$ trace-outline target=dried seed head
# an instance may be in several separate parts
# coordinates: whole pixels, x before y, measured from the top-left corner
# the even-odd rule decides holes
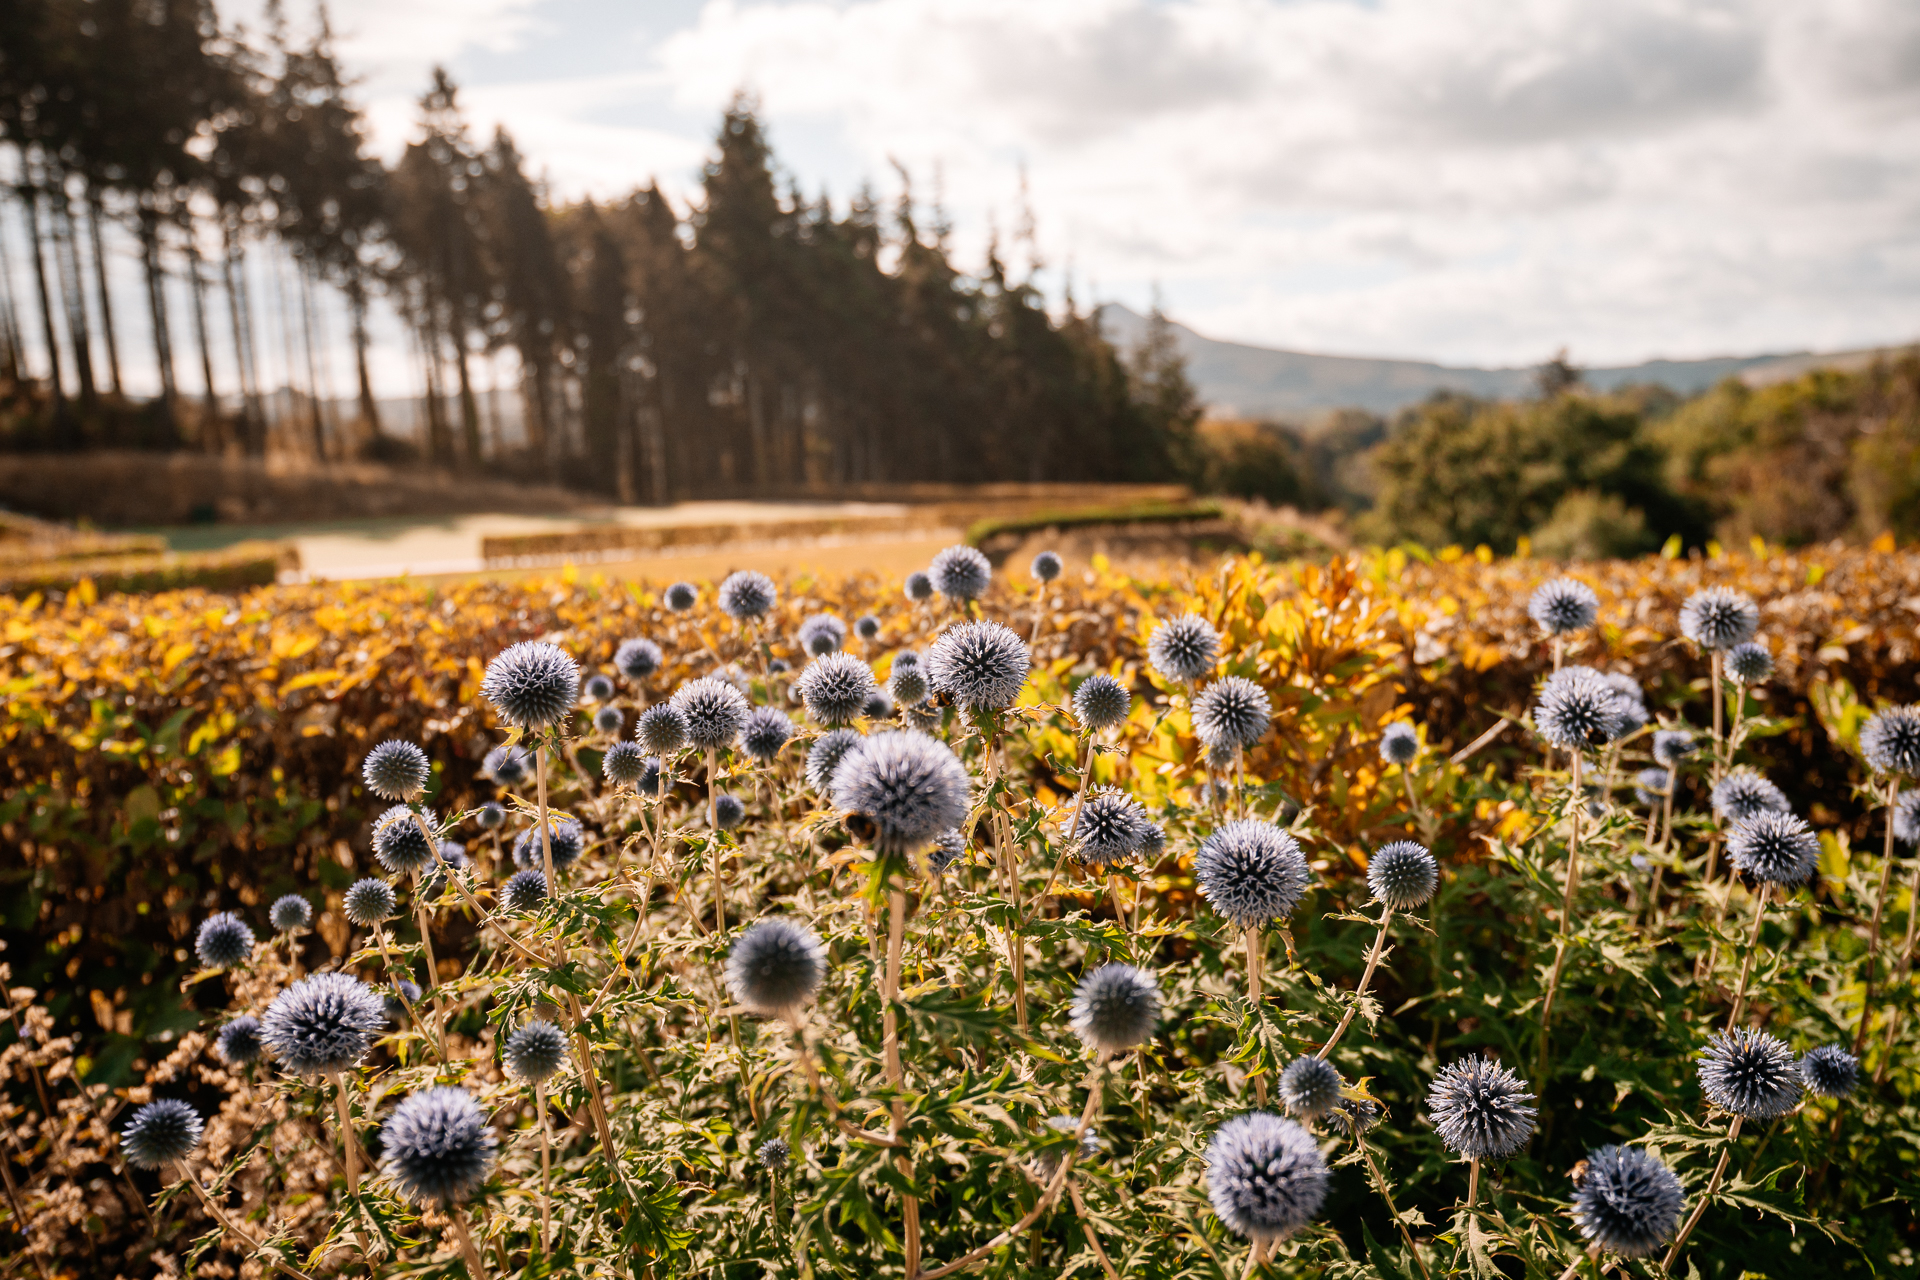
[[[1083,976],[1069,1008],[1070,1024],[1085,1046],[1103,1054],[1126,1053],[1146,1040],[1152,1033],[1160,1017],[1161,999],[1157,979],[1150,971],[1121,963],[1108,963]]]
[[[933,588],[951,600],[974,600],[986,592],[991,578],[991,565],[986,556],[972,547],[962,544],[946,548],[935,555],[928,571]]]
[[[205,919],[197,931],[195,949],[200,962],[207,968],[226,969],[246,962],[251,958],[255,943],[253,931],[236,915],[229,912],[218,912]]]
[[[162,1098],[140,1106],[121,1134],[123,1156],[131,1166],[150,1169],[184,1159],[200,1142],[204,1129],[202,1118],[190,1105],[177,1099]]]
[[[638,682],[658,671],[664,660],[663,652],[657,642],[644,638],[632,638],[622,642],[617,649],[614,658],[614,664],[627,679]]]
[[[1627,1257],[1643,1257],[1658,1251],[1673,1236],[1686,1200],[1680,1179],[1657,1158],[1639,1148],[1610,1145],[1588,1153],[1584,1172],[1573,1195],[1573,1219],[1582,1236],[1602,1248]]]
[[[802,923],[778,916],[762,919],[743,931],[731,946],[723,974],[729,991],[737,1002],[754,1012],[768,1016],[785,1016],[814,996],[826,973],[826,950],[816,934]]]
[[[1416,909],[1430,900],[1437,886],[1437,863],[1425,847],[1410,841],[1398,841],[1379,848],[1368,863],[1368,886],[1375,899],[1398,913]]]
[[[381,997],[368,984],[341,972],[324,972],[296,981],[274,998],[261,1022],[261,1037],[286,1071],[301,1076],[332,1074],[355,1066],[371,1048],[375,1034],[388,1022]]]
[[[1771,1119],[1787,1114],[1799,1104],[1805,1084],[1797,1062],[1783,1041],[1758,1029],[1742,1026],[1717,1034],[1699,1055],[1697,1073],[1708,1102],[1726,1112],[1755,1120]]]
[[[1220,826],[1203,842],[1195,858],[1195,873],[1201,892],[1219,913],[1243,928],[1256,927],[1289,914],[1299,902],[1310,878],[1304,855],[1293,836],[1269,822],[1239,819]]]

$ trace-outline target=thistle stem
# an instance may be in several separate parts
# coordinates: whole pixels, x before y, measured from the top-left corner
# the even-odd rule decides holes
[[[1580,818],[1585,805],[1582,774],[1583,756],[1576,748],[1572,753],[1570,816],[1571,823],[1567,874],[1556,940],[1555,958],[1542,1007],[1536,1080],[1544,1081],[1552,1011],[1570,939],[1572,908],[1578,881],[1580,844]]]
[[[464,1219],[464,1210],[454,1206],[449,1206],[448,1218],[465,1257],[471,1280],[487,1280],[487,1273],[480,1253],[472,1239]]]
[[[1262,955],[1263,949],[1261,931],[1257,925],[1245,931],[1249,1001],[1249,1013],[1254,1022],[1254,1031],[1258,1034],[1262,997]],[[1254,1078],[1257,1103],[1263,1107],[1266,1102],[1266,1079],[1263,1071]]]
[[[1095,739],[1090,732],[1075,794],[1073,809],[1063,841],[1048,881],[1039,898],[1035,899],[1036,911],[1040,901],[1051,895],[1065,860],[1071,850],[1076,833],[1091,772],[1091,764],[1095,749]]]
[[[885,1068],[888,1082],[896,1094],[891,1105],[890,1136],[898,1143],[905,1124],[905,1100],[898,1096],[905,1089],[904,1072],[900,1049],[897,1002],[899,997],[906,907],[906,894],[901,888],[891,888],[889,895],[889,923],[886,965],[883,983],[883,1031]],[[916,1280],[919,1273],[921,1242],[917,1199],[909,1195],[902,1198],[903,1222],[908,1280]],[[912,1182],[912,1162],[904,1153],[896,1157],[896,1167],[904,1179]]]
[[[1417,1263],[1423,1277],[1431,1280],[1431,1274],[1408,1229],[1398,1213],[1389,1187],[1372,1156],[1370,1149],[1363,1138],[1356,1136],[1355,1143],[1365,1162],[1378,1190],[1382,1196],[1409,1252]]]
[[[258,1254],[262,1247],[260,1243],[239,1227],[201,1184],[183,1161],[175,1161],[175,1167],[182,1181],[192,1188],[204,1206],[226,1232],[238,1239],[251,1254]],[[313,1280],[307,1274],[275,1258],[263,1259],[277,1271],[293,1280]]]
[[[1077,1185],[1073,1179],[1066,1180],[1065,1188],[1080,1219],[1083,1232],[1109,1280],[1120,1280],[1119,1274],[1103,1249]]]
[[[550,1199],[550,1130],[543,1084],[535,1083],[535,1100],[540,1126],[541,1152],[541,1249],[543,1257],[551,1252]]]
[[[721,846],[720,828],[717,819],[717,749],[709,747],[706,753],[710,843],[716,917],[716,932],[724,937],[726,931],[724,851]]]
[[[1332,1035],[1315,1056],[1325,1060],[1337,1044],[1357,1013],[1369,984],[1382,956],[1384,944],[1393,914],[1393,908],[1383,905],[1383,914],[1361,978],[1356,988],[1354,1002],[1349,1007]]]
[[[344,1152],[343,1167],[349,1198],[357,1198],[359,1181],[358,1155],[359,1145],[352,1126],[346,1076],[344,1072],[337,1072],[333,1074],[336,1087],[337,1116]]]
[[[1600,1247],[1597,1243],[1589,1246],[1584,1255],[1577,1257],[1561,1275],[1559,1280],[1574,1280],[1583,1265],[1597,1260],[1600,1252]]]
[[[1470,1172],[1467,1208],[1470,1212],[1476,1209],[1480,1175],[1480,1157],[1476,1155],[1470,1159]]]
[[[1767,902],[1771,886],[1763,882],[1757,885],[1755,892],[1754,917],[1728,1025],[1729,1032],[1737,1025],[1744,1008],[1750,978],[1757,950]]]
[[[1730,1125],[1726,1145],[1723,1149],[1709,1183],[1663,1260],[1661,1267],[1663,1273],[1671,1273],[1675,1261],[1682,1247],[1701,1218],[1720,1185],[1728,1164],[1733,1145],[1737,1140],[1744,1117],[1736,1115]]]
[[[1876,894],[1874,911],[1869,929],[1866,972],[1861,1013],[1852,1052],[1857,1058],[1863,1049],[1871,1022],[1881,926],[1894,863],[1894,805],[1896,797],[1896,783],[1889,781],[1884,790],[1885,838],[1882,874]]]
[[[1725,763],[1725,743],[1723,735],[1724,714],[1722,688],[1723,651],[1715,647],[1710,653],[1711,698],[1713,710],[1713,722],[1714,760],[1713,781],[1717,784],[1721,779]]]
[[[383,928],[376,926],[374,932],[387,969],[395,973],[401,972],[395,962],[388,948]],[[396,994],[401,1001],[410,1020],[418,1025],[419,1019],[414,1006],[402,985],[396,980]],[[447,1059],[444,1043],[439,1034],[439,1026],[433,1028],[436,1033],[433,1046],[443,1066]]]

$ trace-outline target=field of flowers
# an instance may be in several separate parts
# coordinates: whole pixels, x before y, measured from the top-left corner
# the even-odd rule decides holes
[[[328,586],[0,600],[1,865],[9,1018],[0,1033],[6,1198],[0,1253],[23,1275],[786,1276],[1472,1276],[1908,1274],[1916,1271],[1915,818],[1898,787],[1920,769],[1920,558],[1884,544],[1573,565],[1537,561],[1404,548],[1299,565],[1241,559],[1152,581],[1075,563],[1047,582],[945,552],[928,583],[733,580],[674,592],[568,574],[540,584]]]

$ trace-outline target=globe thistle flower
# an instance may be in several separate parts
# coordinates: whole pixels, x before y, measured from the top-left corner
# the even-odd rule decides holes
[[[1398,721],[1385,726],[1378,749],[1383,762],[1405,767],[1413,763],[1418,756],[1420,748],[1417,731],[1412,724],[1404,721]]]
[[[1730,678],[1742,684],[1758,684],[1768,679],[1774,671],[1774,660],[1769,650],[1759,643],[1745,642],[1729,648],[1724,660],[1725,668]]]
[[[1367,869],[1368,886],[1375,899],[1396,912],[1411,912],[1431,900],[1437,886],[1437,863],[1426,847],[1411,841],[1396,841],[1379,848],[1370,860]]]
[[[777,590],[772,580],[764,574],[752,571],[736,571],[721,582],[717,598],[720,609],[735,621],[743,623],[759,618],[773,609],[778,599]]]
[[[852,654],[830,653],[815,659],[802,671],[795,684],[811,719],[830,726],[845,725],[858,718],[876,686],[871,671],[865,662]]]
[[[1698,742],[1692,733],[1684,730],[1658,730],[1653,734],[1652,755],[1656,763],[1669,770],[1675,770],[1698,750]]]
[[[970,781],[964,768],[947,745],[915,730],[893,730],[862,739],[832,770],[832,798],[836,807],[843,812],[849,833],[885,853],[908,854],[926,845],[942,831],[956,827],[966,814]]]
[[[1314,1139],[1298,1123],[1263,1112],[1250,1112],[1225,1123],[1216,1132],[1205,1154],[1209,1199],[1220,1220],[1234,1233],[1261,1244],[1285,1238],[1311,1221],[1324,1203],[1330,1173]]]
[[[615,742],[609,746],[602,759],[603,774],[607,781],[614,784],[635,784],[645,771],[648,758],[643,747],[636,741],[622,740]]]
[[[664,603],[669,610],[678,613],[683,613],[693,608],[699,597],[698,591],[691,583],[677,582],[668,587],[662,597]]]
[[[1686,1200],[1681,1180],[1661,1161],[1642,1149],[1611,1144],[1588,1154],[1573,1196],[1573,1219],[1582,1236],[1591,1243],[1626,1257],[1645,1257],[1658,1251],[1673,1236]]]
[[[372,845],[375,856],[383,868],[393,874],[408,874],[417,872],[428,866],[434,859],[434,845],[422,828],[422,820],[429,830],[438,830],[437,818],[429,811],[422,810],[417,821],[414,811],[403,803],[386,809],[375,821],[372,833]]]
[[[731,947],[724,969],[724,980],[735,1001],[754,1013],[770,1016],[785,1016],[812,998],[826,976],[826,950],[816,934],[803,924],[777,915],[760,920],[742,932]]]
[[[615,687],[610,677],[596,673],[586,679],[582,687],[583,700],[591,702],[605,702],[614,696]]]
[[[1860,748],[1869,765],[1878,773],[1920,774],[1920,706],[1890,706],[1882,709],[1869,716],[1859,733]]]
[[[774,707],[761,707],[750,712],[745,722],[741,737],[742,746],[749,755],[763,765],[771,763],[792,735],[793,724],[785,713]]]
[[[261,1021],[261,1037],[287,1072],[302,1076],[334,1074],[355,1066],[371,1047],[375,1034],[388,1023],[380,996],[363,981],[341,972],[322,972],[294,982],[273,999]]]
[[[123,1154],[129,1164],[140,1168],[153,1169],[167,1163],[183,1160],[200,1143],[204,1130],[203,1120],[190,1105],[178,1099],[161,1098],[140,1106],[121,1134]]]
[[[1128,690],[1113,677],[1105,673],[1096,673],[1083,680],[1073,694],[1072,701],[1075,715],[1085,730],[1094,731],[1109,728],[1123,722],[1130,712],[1132,697]]]
[[[862,640],[870,642],[878,636],[881,628],[881,622],[875,615],[865,614],[857,618],[854,624],[854,631]]]
[[[564,815],[550,814],[546,826],[548,833],[544,850],[538,824],[519,833],[512,844],[512,855],[515,865],[523,869],[544,869],[546,855],[550,851],[553,869],[558,872],[572,865],[585,851],[585,836],[581,825],[574,819]]]
[[[1289,1113],[1308,1121],[1318,1119],[1331,1113],[1340,1101],[1345,1082],[1337,1069],[1324,1059],[1309,1054],[1295,1058],[1282,1072],[1278,1084],[1278,1099]]]
[[[1211,673],[1220,657],[1220,636],[1206,620],[1193,612],[1160,623],[1149,636],[1148,653],[1150,664],[1167,681],[1176,683],[1196,681]]]
[[[1035,555],[1030,565],[1031,576],[1038,582],[1049,583],[1059,578],[1063,570],[1062,558],[1055,552],[1050,550],[1044,550]]]
[[[1227,676],[1215,681],[1197,695],[1193,702],[1192,719],[1196,734],[1205,745],[1244,748],[1252,745],[1265,735],[1272,716],[1270,700],[1265,690],[1251,680],[1236,676]]]
[[[514,787],[526,781],[533,769],[531,756],[520,747],[503,745],[490,750],[484,758],[481,772],[503,786]]]
[[[799,626],[796,637],[803,651],[810,655],[817,656],[838,652],[844,645],[847,635],[847,625],[838,617],[830,613],[820,613],[808,616]]]
[[[408,1015],[409,1008],[417,1005],[423,993],[417,984],[405,979],[400,979],[395,983],[393,995],[383,997],[382,1004],[388,1019],[398,1022]]]
[[[476,825],[486,831],[498,830],[504,826],[507,815],[504,806],[495,801],[488,801],[481,805],[475,814]]]
[[[712,815],[716,829],[724,831],[733,829],[744,821],[746,812],[743,802],[731,793],[722,792],[714,796],[712,803]]]
[[[1812,1049],[1802,1056],[1798,1064],[1801,1076],[1807,1088],[1816,1095],[1829,1099],[1841,1099],[1851,1095],[1858,1085],[1860,1075],[1859,1060],[1839,1045],[1828,1045]]]
[[[925,702],[929,692],[929,686],[925,674],[917,664],[901,665],[896,661],[890,673],[888,684],[889,691],[899,704],[910,707]]]
[[[678,708],[670,703],[661,703],[649,707],[640,715],[636,728],[636,740],[651,753],[664,756],[673,754],[686,746],[688,737],[687,720]]]
[[[862,714],[866,719],[875,720],[890,718],[894,712],[893,700],[882,690],[877,689],[867,699],[862,708]]]
[[[906,576],[904,587],[905,593],[910,600],[919,603],[931,598],[934,593],[932,578],[924,571],[913,571]]]
[[[657,642],[644,638],[632,638],[624,641],[617,648],[614,657],[614,665],[629,680],[639,682],[658,671],[664,660],[663,652]]]
[[[1474,1158],[1503,1158],[1514,1153],[1529,1140],[1534,1130],[1537,1110],[1531,1103],[1536,1099],[1525,1081],[1493,1059],[1472,1055],[1442,1069],[1431,1082],[1428,1101],[1430,1113],[1443,1144],[1455,1153]]]
[[[1075,856],[1084,863],[1105,867],[1134,858],[1142,846],[1149,823],[1143,808],[1132,795],[1113,787],[1097,787],[1084,796],[1079,808],[1074,846]]]
[[[1920,844],[1920,790],[1909,789],[1898,793],[1891,808],[1890,818],[1896,840],[1909,846]]]
[[[1378,1103],[1366,1098],[1351,1098],[1343,1096],[1325,1118],[1325,1122],[1332,1128],[1351,1139],[1357,1138],[1377,1125],[1382,1118],[1382,1110]]]
[[[580,672],[576,661],[556,644],[540,641],[522,641],[499,653],[487,667],[479,690],[507,724],[536,731],[562,722],[579,700]]]
[[[790,664],[783,658],[774,657],[768,660],[767,669],[769,675],[782,675],[791,670]]]
[[[977,598],[986,592],[991,578],[991,564],[980,551],[960,543],[942,550],[934,556],[928,571],[934,590],[952,600],[966,601]]]
[[[1222,743],[1206,747],[1204,759],[1206,766],[1212,772],[1223,775],[1230,771],[1236,758],[1236,749],[1228,744]]]
[[[254,933],[238,916],[230,912],[218,912],[204,920],[197,931],[195,947],[198,958],[204,967],[215,969],[227,969],[246,962],[251,958],[255,943]]]
[[[1617,672],[1603,672],[1600,677],[1615,693],[1615,710],[1619,713],[1622,723],[1620,737],[1643,727],[1649,722],[1650,717],[1645,701],[1644,691],[1630,676]]]
[[[595,714],[593,724],[599,732],[616,734],[623,728],[625,719],[624,712],[618,707],[610,704],[601,707]]]
[[[1140,850],[1142,857],[1150,861],[1158,858],[1164,851],[1166,843],[1166,832],[1160,824],[1148,822],[1143,832]]]
[[[535,869],[520,870],[509,877],[500,890],[498,900],[502,910],[512,915],[536,911],[548,895],[548,885],[543,871]]]
[[[1697,1074],[1708,1102],[1723,1111],[1755,1120],[1771,1119],[1787,1114],[1799,1104],[1805,1084],[1797,1062],[1783,1041],[1756,1028],[1736,1027],[1716,1035],[1698,1056]]]
[[[542,1084],[558,1072],[565,1062],[567,1050],[565,1035],[552,1022],[535,1020],[526,1023],[512,1033],[506,1045],[505,1057],[508,1068],[515,1076],[534,1084]]]
[[[918,667],[921,662],[921,655],[915,650],[908,649],[898,651],[893,658],[891,669],[895,671],[908,667]]]
[[[312,906],[306,898],[297,894],[287,894],[276,899],[270,907],[270,921],[276,933],[289,933],[309,927],[313,917]]]
[[[1795,886],[1807,881],[1817,865],[1820,848],[1818,837],[1804,820],[1789,813],[1767,812],[1735,823],[1728,836],[1728,857],[1736,868],[1763,883]]]
[[[930,646],[923,666],[932,690],[947,695],[956,705],[971,711],[1001,711],[1011,705],[1029,676],[1031,660],[1026,644],[1011,629],[992,621],[975,621],[948,628]]]
[[[685,684],[673,695],[670,704],[680,715],[684,724],[687,745],[700,750],[716,750],[730,747],[738,737],[750,710],[749,702],[735,685],[714,677],[701,677]],[[648,741],[649,749],[664,755],[667,751]]]
[[[425,791],[430,777],[430,762],[423,750],[413,743],[392,739],[377,746],[363,759],[363,779],[370,790],[384,799],[401,801],[413,799]]]
[[[350,887],[344,896],[343,909],[348,920],[357,927],[370,928],[380,924],[392,917],[396,908],[396,899],[392,887],[384,880],[369,877],[359,880]]]
[[[936,836],[926,855],[929,873],[939,877],[966,853],[966,840],[957,828],[950,828]]]
[[[1295,838],[1270,822],[1242,819],[1221,825],[1203,842],[1195,857],[1195,873],[1201,892],[1221,915],[1245,929],[1288,915],[1298,903],[1310,879],[1306,861]]]
[[[1040,1147],[1033,1152],[1030,1166],[1036,1179],[1043,1184],[1049,1182],[1058,1170],[1068,1144],[1056,1141]],[[1080,1134],[1077,1160],[1083,1163],[1097,1158],[1106,1148],[1107,1142],[1090,1127]],[[1049,1116],[1044,1122],[1045,1126],[1057,1134],[1071,1135],[1081,1127],[1078,1116],[1064,1115]]]
[[[1530,617],[1549,635],[1561,636],[1592,626],[1597,617],[1599,602],[1597,595],[1589,585],[1571,578],[1562,577],[1548,581],[1535,590],[1529,599],[1527,610]]]
[[[1647,808],[1658,808],[1663,805],[1670,778],[1668,770],[1650,767],[1638,771],[1634,777],[1636,801]]]
[[[477,1103],[464,1088],[439,1086],[411,1094],[398,1105],[381,1130],[382,1165],[401,1195],[417,1204],[446,1207],[470,1197],[488,1177],[498,1145]]]
[[[1160,1018],[1161,1000],[1157,979],[1150,971],[1121,963],[1107,963],[1085,975],[1079,983],[1069,1009],[1069,1025],[1087,1048],[1108,1055],[1126,1053],[1149,1038]]]
[[[1744,594],[1726,587],[1709,587],[1693,593],[1684,603],[1679,614],[1680,627],[1684,637],[1707,650],[1727,650],[1751,640],[1758,625],[1759,611],[1754,601]]]
[[[756,1149],[756,1159],[761,1166],[769,1172],[777,1174],[787,1169],[790,1162],[790,1147],[786,1139],[776,1136],[765,1141]]]
[[[1542,737],[1554,746],[1572,750],[1581,750],[1604,745],[1620,736],[1625,727],[1616,692],[1589,667],[1566,667],[1545,682],[1535,710],[1535,724]]]
[[[261,1025],[259,1019],[250,1015],[243,1015],[233,1019],[222,1026],[216,1037],[214,1048],[216,1054],[227,1066],[242,1066],[258,1059],[262,1051]]]
[[[863,735],[853,729],[835,729],[817,738],[809,751],[806,764],[807,784],[818,793],[825,794],[831,790],[833,777],[839,764],[848,752],[864,741]]]
[[[1730,771],[1711,790],[1711,806],[1714,813],[1725,820],[1738,822],[1770,812],[1785,813],[1790,808],[1784,794],[1772,782],[1748,768],[1742,767]]]

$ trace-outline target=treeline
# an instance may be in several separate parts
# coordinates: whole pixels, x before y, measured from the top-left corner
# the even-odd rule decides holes
[[[439,71],[421,101],[417,136],[391,170],[367,150],[365,123],[322,16],[310,39],[293,40],[274,6],[261,41],[224,24],[208,0],[46,0],[0,7],[0,134],[16,161],[8,192],[26,229],[24,298],[0,261],[1,430],[8,447],[78,448],[111,445],[240,452],[299,451],[321,459],[421,456],[438,465],[553,478],[639,502],[863,482],[1156,479],[1193,473],[1197,405],[1164,325],[1123,356],[1073,304],[1051,315],[1031,275],[1012,272],[997,245],[971,274],[954,264],[942,215],[917,206],[906,173],[892,202],[865,189],[840,206],[782,180],[751,102],[727,110],[697,200],[678,211],[654,184],[609,203],[553,204],[504,128],[485,142],[472,137],[451,79]],[[412,338],[413,387],[375,387],[367,315],[378,299],[395,309]],[[123,393],[121,322],[129,305],[145,311],[161,393],[138,405]],[[340,414],[326,392],[327,299],[338,297],[355,358],[353,413]],[[137,241],[144,286],[137,301],[115,295],[102,233],[117,226]],[[520,371],[518,429],[477,391],[479,363],[502,355]],[[261,331],[267,307],[278,306],[288,395],[265,383]],[[405,441],[381,417],[382,393],[421,399],[425,423]],[[259,296],[249,258],[268,257],[274,297]]]

